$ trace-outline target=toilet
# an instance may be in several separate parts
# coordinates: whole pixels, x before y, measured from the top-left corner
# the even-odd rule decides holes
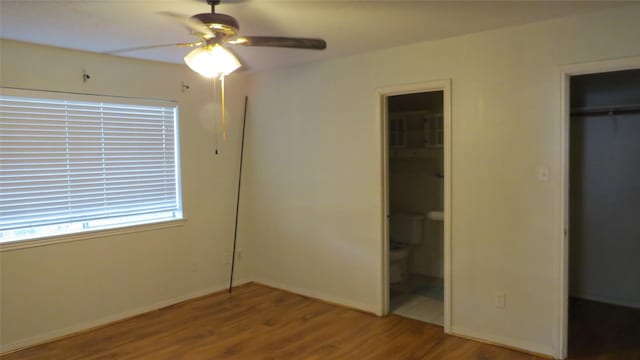
[[[408,277],[408,263],[409,257],[412,247],[421,244],[423,241],[424,215],[419,213],[393,213],[390,218],[390,226],[389,237],[390,241],[389,262],[389,278],[391,283],[395,283],[404,280]]]

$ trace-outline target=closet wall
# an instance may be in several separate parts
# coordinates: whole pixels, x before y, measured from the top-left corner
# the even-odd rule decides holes
[[[640,253],[640,70],[576,76],[571,79],[571,104],[572,105],[570,159],[570,296],[640,308],[640,263],[637,258]]]

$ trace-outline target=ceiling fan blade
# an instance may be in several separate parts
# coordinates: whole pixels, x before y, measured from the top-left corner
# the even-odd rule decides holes
[[[236,45],[266,47],[278,47],[304,49],[322,50],[327,47],[326,41],[322,39],[304,38],[281,37],[263,36],[246,36],[244,37],[239,37],[228,41],[229,44]]]
[[[242,66],[238,70],[245,71],[252,69],[247,65],[247,63],[243,57],[237,54],[238,53],[229,47],[225,46],[225,49],[231,53],[237,58],[241,65]]]
[[[192,31],[192,33],[196,34],[201,37],[210,38],[215,37],[215,33],[208,27],[204,24],[198,20],[192,17],[185,15],[177,13],[165,11],[158,13],[168,17],[184,25]]]
[[[123,53],[137,51],[153,49],[160,48],[177,46],[178,47],[193,47],[202,45],[202,42],[195,42],[191,43],[179,43],[169,44],[155,45],[135,47],[115,50],[103,52],[106,54],[110,54],[113,55]]]

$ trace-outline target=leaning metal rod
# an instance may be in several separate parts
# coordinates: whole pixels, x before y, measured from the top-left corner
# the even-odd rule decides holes
[[[238,183],[237,194],[236,207],[235,224],[234,231],[233,246],[231,267],[229,287],[229,293],[232,293],[235,260],[237,237],[238,221],[241,184],[242,175],[243,159],[244,146],[245,130],[247,111],[248,96],[245,96],[244,112],[243,119],[242,133],[241,142],[241,148],[240,161]]]

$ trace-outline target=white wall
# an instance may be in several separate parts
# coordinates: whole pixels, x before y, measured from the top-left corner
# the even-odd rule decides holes
[[[211,84],[189,70],[185,66],[129,59],[26,44],[3,40],[0,44],[1,86],[85,93],[177,100],[179,104],[183,200],[186,221],[183,226],[90,239],[45,246],[0,252],[0,316],[1,352],[124,317],[227,287],[234,220],[239,153],[239,141],[246,82],[242,74],[231,76],[227,81],[230,136],[220,156],[214,157],[210,122],[211,116]],[[240,262],[236,279],[247,278]],[[92,77],[86,84],[82,82],[82,68]],[[186,92],[181,92],[182,80],[192,88]]]
[[[401,47],[309,65],[263,73],[252,77],[251,125],[249,131],[242,237],[249,241],[252,272],[256,280],[374,312],[382,310],[382,237],[381,129],[377,88],[448,78],[452,80],[452,158],[452,332],[559,356],[558,336],[561,269],[556,266],[559,262],[561,213],[561,65],[640,55],[640,6],[633,7]],[[506,309],[494,308],[495,291],[506,292]],[[550,168],[549,182],[539,182],[536,177],[538,167]]]

